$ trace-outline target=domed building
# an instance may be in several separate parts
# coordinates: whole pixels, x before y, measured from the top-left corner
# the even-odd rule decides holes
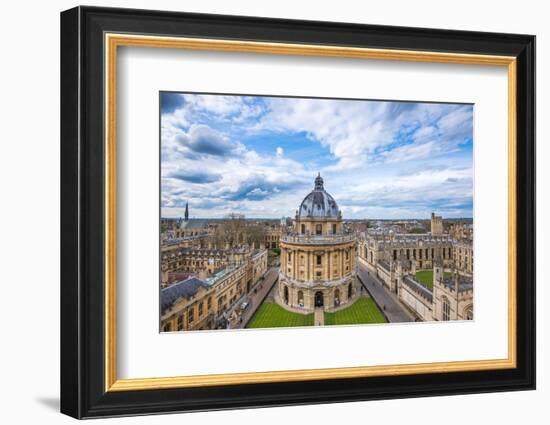
[[[319,174],[315,180],[314,189],[305,197],[296,213],[293,232],[284,234],[280,238],[281,262],[276,299],[279,304],[289,310],[310,313],[317,308],[330,311],[351,303],[360,295],[359,286],[356,275],[356,234],[344,233],[341,211],[333,197],[325,191],[323,180]]]

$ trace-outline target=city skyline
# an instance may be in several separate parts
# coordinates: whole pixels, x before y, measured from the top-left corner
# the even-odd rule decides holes
[[[473,105],[254,96],[226,96],[161,92],[161,217],[183,217],[186,201],[194,218],[222,218],[232,212],[242,213],[248,218],[277,218],[294,216],[294,209],[311,185],[312,178],[319,172],[323,175],[327,190],[339,199],[340,208],[347,219],[425,219],[433,210],[449,218],[471,218],[473,206]]]

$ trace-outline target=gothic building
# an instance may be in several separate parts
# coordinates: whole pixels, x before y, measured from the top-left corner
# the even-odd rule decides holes
[[[360,294],[356,271],[356,262],[357,258],[355,233],[344,233],[341,213],[334,198],[325,191],[323,180],[319,174],[315,180],[314,189],[305,197],[296,213],[293,231],[280,235],[281,263],[276,299],[279,304],[285,308],[304,313],[311,313],[317,308],[330,311],[351,303]]]

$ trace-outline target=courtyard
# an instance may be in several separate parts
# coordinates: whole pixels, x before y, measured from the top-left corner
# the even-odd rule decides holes
[[[372,298],[360,297],[355,303],[348,307],[333,313],[325,313],[324,317],[325,325],[339,325],[362,324],[367,324],[386,323],[386,320],[379,308],[377,306]]]
[[[314,322],[314,314],[303,314],[291,312],[272,302],[264,302],[247,325],[246,328],[267,328],[282,327],[313,326]],[[324,312],[324,325],[331,325],[370,324],[383,323],[387,322],[384,316],[371,297],[361,297],[350,306],[333,313]]]
[[[246,326],[246,328],[263,328],[286,327],[308,326],[312,326],[314,322],[314,317],[313,313],[305,315],[304,314],[289,312],[277,304],[270,302],[264,302],[259,308],[250,321]]]
[[[420,283],[426,287],[430,289],[433,289],[433,270],[424,270],[422,271],[417,271],[416,274],[416,280]],[[450,278],[453,274],[450,272],[444,272],[444,278]]]

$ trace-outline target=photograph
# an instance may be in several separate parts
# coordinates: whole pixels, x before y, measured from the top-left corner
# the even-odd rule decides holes
[[[36,82],[22,71],[59,54],[60,67],[44,67],[57,84],[38,84],[44,90],[60,89],[59,104],[36,129],[53,125],[60,136],[60,149],[48,149],[60,164],[47,157],[42,137],[33,149],[18,141],[23,125],[16,125],[8,146],[23,149],[11,159],[15,212],[10,228],[24,253],[29,241],[16,224],[37,222],[27,198],[30,192],[53,200],[60,209],[60,261],[50,262],[59,270],[60,291],[47,291],[58,298],[25,297],[38,304],[29,311],[40,311],[45,301],[59,311],[42,345],[59,340],[58,348],[41,362],[24,362],[23,372],[36,363],[38,384],[54,383],[61,413],[79,419],[197,412],[198,417],[232,422],[221,410],[252,409],[235,417],[239,424],[275,407],[293,408],[281,418],[292,423],[315,412],[328,423],[364,414],[356,410],[368,400],[368,417],[387,422],[425,420],[425,413],[452,420],[452,399],[474,401],[473,411],[499,412],[506,423],[525,419],[547,395],[536,388],[538,343],[536,289],[537,230],[536,163],[536,32],[548,32],[542,15],[528,8],[499,8],[499,20],[491,19],[493,8],[473,14],[468,6],[430,18],[419,5],[388,8],[386,16],[336,4],[329,14],[289,1],[287,9],[257,17],[254,8],[185,6],[188,10],[77,6],[62,11],[56,25],[39,13],[52,37],[52,50],[31,48],[26,61],[12,84],[16,101],[29,108],[20,86]],[[60,200],[35,187],[44,179],[29,177],[29,191],[15,182],[29,168],[16,159],[46,164],[60,186]],[[28,402],[22,399],[12,413],[28,412]],[[12,317],[21,317],[21,303],[12,302]],[[32,352],[39,341],[30,337],[25,352]],[[158,421],[182,421],[178,415],[167,415]],[[17,335],[32,325],[12,327]],[[55,219],[57,208],[42,208]],[[327,404],[342,407],[333,416]],[[18,267],[11,283],[28,267]],[[10,387],[20,388],[18,373]],[[49,92],[38,98],[56,100]],[[44,391],[42,404],[52,404]],[[21,292],[6,299],[21,300]]]
[[[463,321],[474,320],[474,175],[474,105],[465,103],[440,103],[411,100],[353,99],[242,94],[160,91],[159,95],[160,179],[159,215],[160,219],[159,332],[307,327],[318,326]]]

